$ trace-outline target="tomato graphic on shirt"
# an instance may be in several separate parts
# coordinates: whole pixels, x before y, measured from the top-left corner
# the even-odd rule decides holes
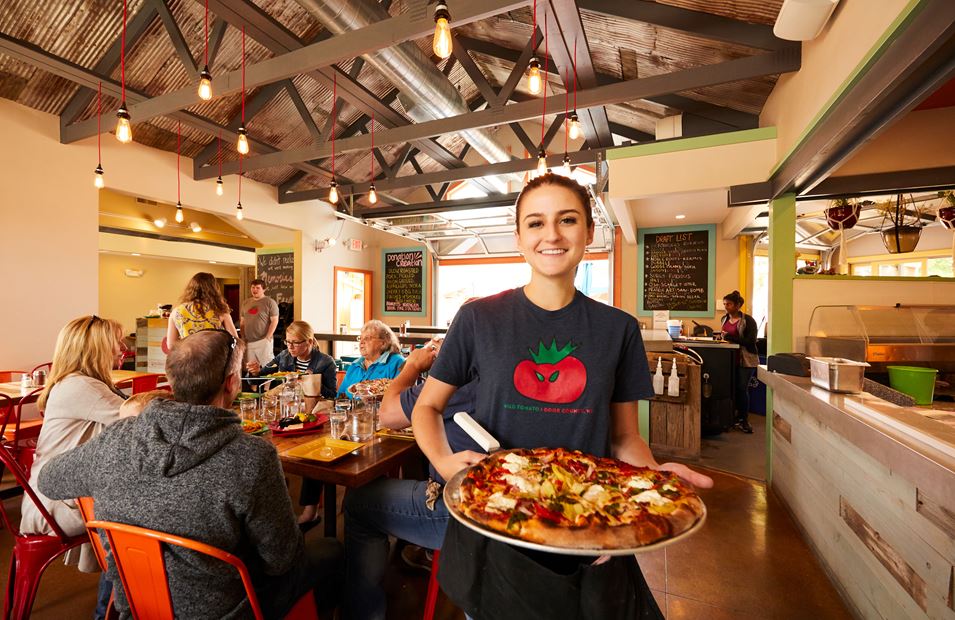
[[[522,360],[514,369],[513,380],[515,389],[524,396],[538,401],[550,403],[567,403],[576,400],[584,391],[587,381],[586,367],[579,359],[571,355],[578,347],[569,342],[559,349],[554,338],[549,346],[539,343],[537,353],[528,348],[531,359]]]

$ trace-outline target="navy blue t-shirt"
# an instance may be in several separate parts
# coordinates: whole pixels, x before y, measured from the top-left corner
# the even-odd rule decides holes
[[[443,412],[445,431],[452,452],[458,452],[468,450],[479,452],[484,451],[453,419],[454,414],[463,411],[473,416],[475,411],[475,383],[468,383],[458,389],[449,401]],[[404,414],[410,422],[414,406],[425,384],[421,383],[402,391],[399,396],[400,405]],[[429,471],[432,478],[439,481],[443,480],[429,461]]]
[[[454,319],[430,375],[443,382],[460,387],[476,379],[476,419],[507,448],[566,447],[605,457],[610,454],[610,404],[648,399],[653,393],[646,355],[637,321],[625,312],[592,300],[578,291],[570,305],[555,311],[544,310],[531,302],[520,287],[463,305]]]

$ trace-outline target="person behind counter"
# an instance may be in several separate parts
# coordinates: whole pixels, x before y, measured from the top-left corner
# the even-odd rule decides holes
[[[178,341],[193,333],[206,329],[223,329],[236,338],[238,337],[227,302],[219,289],[213,274],[206,272],[199,272],[194,275],[187,284],[178,305],[171,310],[167,330],[166,343],[170,350]]]
[[[358,340],[361,357],[349,366],[338,389],[338,395],[343,396],[350,396],[346,389],[357,382],[375,379],[395,379],[404,363],[404,359],[400,354],[400,345],[397,337],[391,328],[379,320],[370,320],[362,327]]]
[[[487,456],[474,451],[454,451],[448,442],[442,414],[454,392],[471,381],[477,381],[475,418],[506,448],[565,447],[603,456],[613,456],[636,465],[672,471],[698,486],[712,487],[712,480],[677,463],[658,464],[638,430],[638,401],[653,396],[649,370],[637,320],[624,312],[591,299],[574,289],[574,275],[595,232],[588,191],[571,179],[548,172],[526,184],[516,202],[516,244],[532,271],[529,284],[463,305],[451,325],[444,344],[414,408],[411,418],[417,443],[444,480]],[[590,614],[582,617],[663,619],[632,555],[613,559],[531,552],[484,537],[450,520],[443,543],[439,578],[443,591],[468,615],[484,617],[567,617],[586,607]],[[573,355],[575,368],[543,383],[532,370],[519,372],[529,356],[562,350]]]
[[[321,376],[321,385],[320,396],[327,399],[334,398],[336,391],[336,367],[334,359],[318,349],[311,326],[306,321],[294,321],[286,328],[284,341],[287,348],[262,367],[257,360],[250,360],[245,367],[251,376],[267,375],[277,372],[294,372]]]
[[[737,382],[735,391],[736,421],[733,427],[749,435],[754,432],[748,421],[749,403],[749,383],[758,365],[758,358],[756,344],[757,339],[758,325],[753,317],[740,311],[745,301],[738,291],[734,290],[723,298],[724,308],[727,314],[722,317],[722,336],[725,341],[740,344],[740,367],[737,373]]]

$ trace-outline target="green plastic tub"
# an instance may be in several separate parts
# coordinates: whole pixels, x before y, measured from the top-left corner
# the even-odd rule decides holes
[[[938,370],[930,368],[903,366],[888,366],[889,381],[892,388],[913,397],[917,405],[931,405],[933,400],[935,381]]]

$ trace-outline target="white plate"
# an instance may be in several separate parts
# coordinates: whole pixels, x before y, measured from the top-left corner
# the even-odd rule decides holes
[[[544,552],[582,556],[598,556],[602,555],[619,556],[650,552],[684,540],[699,530],[706,520],[707,510],[703,504],[703,513],[698,521],[686,531],[674,537],[643,546],[622,548],[590,548],[562,547],[531,542],[509,536],[470,519],[460,509],[460,485],[469,469],[464,469],[453,476],[445,486],[443,491],[445,504],[453,517],[463,525],[476,532],[494,540],[515,546]]]

